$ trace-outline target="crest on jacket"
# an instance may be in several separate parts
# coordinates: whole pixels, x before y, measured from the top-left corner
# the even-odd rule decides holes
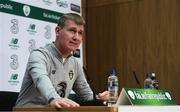
[[[73,70],[70,70],[69,73],[69,79],[72,80],[74,76],[74,74]]]

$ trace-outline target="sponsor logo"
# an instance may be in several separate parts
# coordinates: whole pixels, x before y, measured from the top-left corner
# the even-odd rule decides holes
[[[166,97],[170,100],[172,100],[171,95],[167,92],[165,92]]]
[[[18,78],[18,74],[11,74],[11,76],[9,80],[7,81],[12,85],[17,85],[19,83]]]
[[[16,38],[12,38],[10,42],[9,47],[11,47],[11,49],[18,49],[19,47],[18,43],[18,39]]]
[[[56,0],[56,3],[59,7],[68,8],[68,2],[64,0]]]
[[[51,27],[48,25],[47,25],[43,28],[46,30],[44,34],[44,37],[47,39],[51,39],[52,36],[51,31]]]
[[[156,93],[158,94],[144,92],[138,91],[134,91],[133,93],[135,97],[133,97],[132,96],[131,94],[131,98],[134,100],[133,98],[139,99],[137,100],[143,99],[147,100],[148,99],[152,99],[163,100],[167,100],[167,99],[166,95],[168,96],[169,95],[163,93],[161,92]],[[129,92],[128,94],[130,95]]]
[[[130,90],[129,89],[128,93],[130,97],[131,97],[134,101],[135,97],[134,93]]]
[[[75,49],[77,50],[73,51],[73,56],[77,58],[80,58],[80,49]]]
[[[71,3],[70,8],[71,10],[76,12],[80,13],[80,6],[76,5]]]
[[[27,42],[31,45],[28,47],[29,52],[30,52],[34,49],[36,48],[36,41],[33,39],[31,39]]]
[[[64,80],[63,82],[61,82],[57,85],[56,89],[57,93],[61,96],[59,97],[65,97],[66,94],[67,84]]]
[[[29,16],[29,15],[31,11],[30,6],[26,5],[23,6],[23,11],[25,16]]]
[[[41,0],[45,3],[44,4],[48,5],[48,6],[52,4],[52,1],[50,0]]]
[[[15,54],[11,55],[10,57],[12,60],[11,64],[10,62],[10,67],[14,70],[16,70],[17,69],[19,65],[18,60],[18,56]]]
[[[13,10],[13,6],[9,4],[0,4],[0,9],[2,9]]]
[[[11,22],[13,24],[10,28],[11,33],[16,34],[19,32],[18,21],[17,19],[12,19]]]
[[[58,16],[44,12],[43,13],[43,17],[47,18],[52,19],[58,20],[60,18]]]
[[[34,24],[30,24],[27,31],[29,32],[29,34],[33,35],[37,33],[36,29],[36,25]]]

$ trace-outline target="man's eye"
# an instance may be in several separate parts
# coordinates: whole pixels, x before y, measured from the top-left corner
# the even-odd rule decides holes
[[[72,29],[70,29],[71,32],[76,33],[76,31]]]
[[[84,33],[82,32],[78,32],[79,35],[82,35]]]

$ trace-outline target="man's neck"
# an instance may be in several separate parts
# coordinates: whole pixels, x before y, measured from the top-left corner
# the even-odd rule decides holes
[[[61,52],[62,57],[65,58],[67,58],[70,54],[71,56],[71,52],[70,52],[66,50],[65,50],[63,46],[58,46],[60,45],[55,43],[56,48],[60,51],[58,52]]]

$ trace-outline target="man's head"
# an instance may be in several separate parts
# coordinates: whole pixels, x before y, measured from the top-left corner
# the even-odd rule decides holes
[[[62,15],[59,20],[58,22],[58,26],[62,27],[62,28],[67,24],[65,23],[69,20],[73,21],[78,25],[83,25],[84,26],[85,25],[85,21],[80,15],[73,13],[69,13]]]
[[[64,57],[68,56],[71,52],[77,49],[82,41],[84,29],[85,22],[83,18],[80,15],[72,13],[67,13],[60,17],[60,20],[59,18],[58,24],[55,30],[56,34],[56,39],[55,44],[56,46],[60,51]]]

